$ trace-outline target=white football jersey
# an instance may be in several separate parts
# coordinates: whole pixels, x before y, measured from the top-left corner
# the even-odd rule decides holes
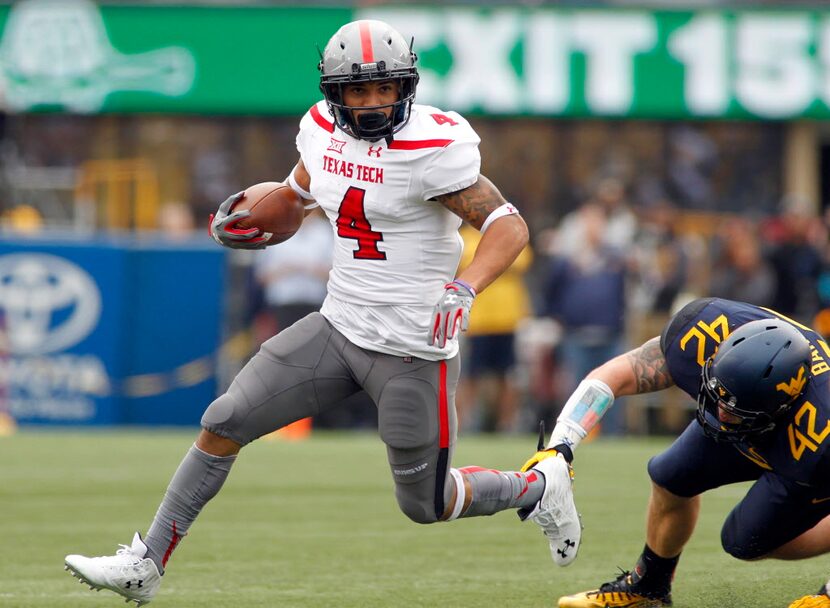
[[[454,356],[458,348],[456,339],[442,349],[426,344],[432,309],[443,294],[445,284],[454,278],[463,246],[458,231],[462,219],[431,198],[468,187],[477,181],[480,169],[479,137],[461,115],[427,106],[413,104],[409,121],[395,136],[390,145],[384,140],[371,143],[349,136],[337,127],[324,100],[312,107],[302,119],[296,145],[311,179],[311,192],[331,222],[335,237],[333,265],[328,284],[328,295],[320,312],[352,342],[366,349],[389,354],[437,360]]]

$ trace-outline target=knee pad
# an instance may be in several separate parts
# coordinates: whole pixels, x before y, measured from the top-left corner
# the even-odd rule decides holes
[[[404,377],[394,379],[388,382],[380,397],[379,408],[379,433],[383,441],[391,448],[399,450],[416,450],[437,444],[439,431],[438,418],[434,411],[437,397],[432,386],[421,379]]]
[[[231,422],[233,416],[235,404],[232,397],[225,393],[214,400],[205,411],[201,420],[201,425],[209,430],[213,430],[210,427],[226,425]]]
[[[389,448],[388,451],[390,467],[395,484],[395,495],[400,509],[408,518],[417,523],[435,523],[443,513],[452,488],[447,485],[445,477],[439,472],[440,466],[438,460],[428,453],[396,450]]]
[[[435,512],[434,501],[419,499],[415,492],[410,492],[406,486],[396,486],[396,497],[400,510],[411,520],[416,523],[425,524],[436,523],[438,519]]]
[[[201,425],[204,429],[222,437],[229,439],[243,446],[248,444],[254,438],[242,436],[236,422],[236,401],[231,395],[225,393],[213,401],[204,412],[201,421]]]

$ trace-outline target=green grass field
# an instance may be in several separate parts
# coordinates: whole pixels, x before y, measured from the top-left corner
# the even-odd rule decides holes
[[[514,513],[428,526],[413,524],[397,510],[383,444],[373,435],[316,433],[311,440],[297,443],[259,441],[244,450],[221,494],[207,507],[173,557],[154,607],[225,607],[555,607],[558,596],[592,587],[614,576],[617,566],[631,568],[643,544],[644,509],[649,488],[644,463],[667,443],[663,440],[601,440],[580,448],[577,460],[576,496],[585,524],[583,547],[575,564],[561,570],[551,563],[546,541],[533,523],[520,524]],[[20,608],[117,606],[120,599],[112,593],[91,591],[62,570],[65,553],[108,554],[148,527],[166,484],[196,433],[149,431],[68,433],[23,431],[0,441],[0,606]],[[720,523],[745,489],[737,486],[706,495],[697,533],[683,555],[675,582],[675,604],[678,608],[785,607],[794,598],[814,590],[828,577],[828,561],[742,563],[722,553],[719,542]],[[462,438],[454,462],[510,469],[521,463],[533,448],[536,439],[475,436]]]

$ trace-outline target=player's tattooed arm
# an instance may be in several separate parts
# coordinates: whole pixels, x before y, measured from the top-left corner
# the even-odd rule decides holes
[[[483,175],[479,175],[478,180],[470,186],[461,190],[441,195],[434,199],[477,229],[480,229],[487,217],[497,208],[507,202],[493,183]]]
[[[629,352],[624,355],[632,369],[637,382],[636,393],[645,393],[663,390],[675,384],[669,372],[666,359],[660,346],[660,338],[656,337],[649,340],[639,347]]]
[[[639,347],[618,356],[601,365],[589,374],[587,378],[596,378],[606,383],[617,397],[657,391],[673,386],[674,382],[670,375],[665,357],[660,347],[660,338],[656,337],[649,340]]]
[[[527,244],[529,236],[527,226],[519,214],[510,214],[491,222],[477,245],[471,262],[456,278],[472,286],[476,292],[481,292],[509,267]],[[435,197],[441,204],[477,229],[481,229],[485,221],[492,212],[506,202],[498,190],[486,177],[479,175],[478,180],[472,185],[459,191]]]

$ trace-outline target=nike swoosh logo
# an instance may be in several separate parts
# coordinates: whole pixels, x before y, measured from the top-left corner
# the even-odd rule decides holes
[[[812,504],[819,504],[826,501],[830,500],[830,497],[826,497],[824,498],[819,499],[813,498],[811,501]]]

